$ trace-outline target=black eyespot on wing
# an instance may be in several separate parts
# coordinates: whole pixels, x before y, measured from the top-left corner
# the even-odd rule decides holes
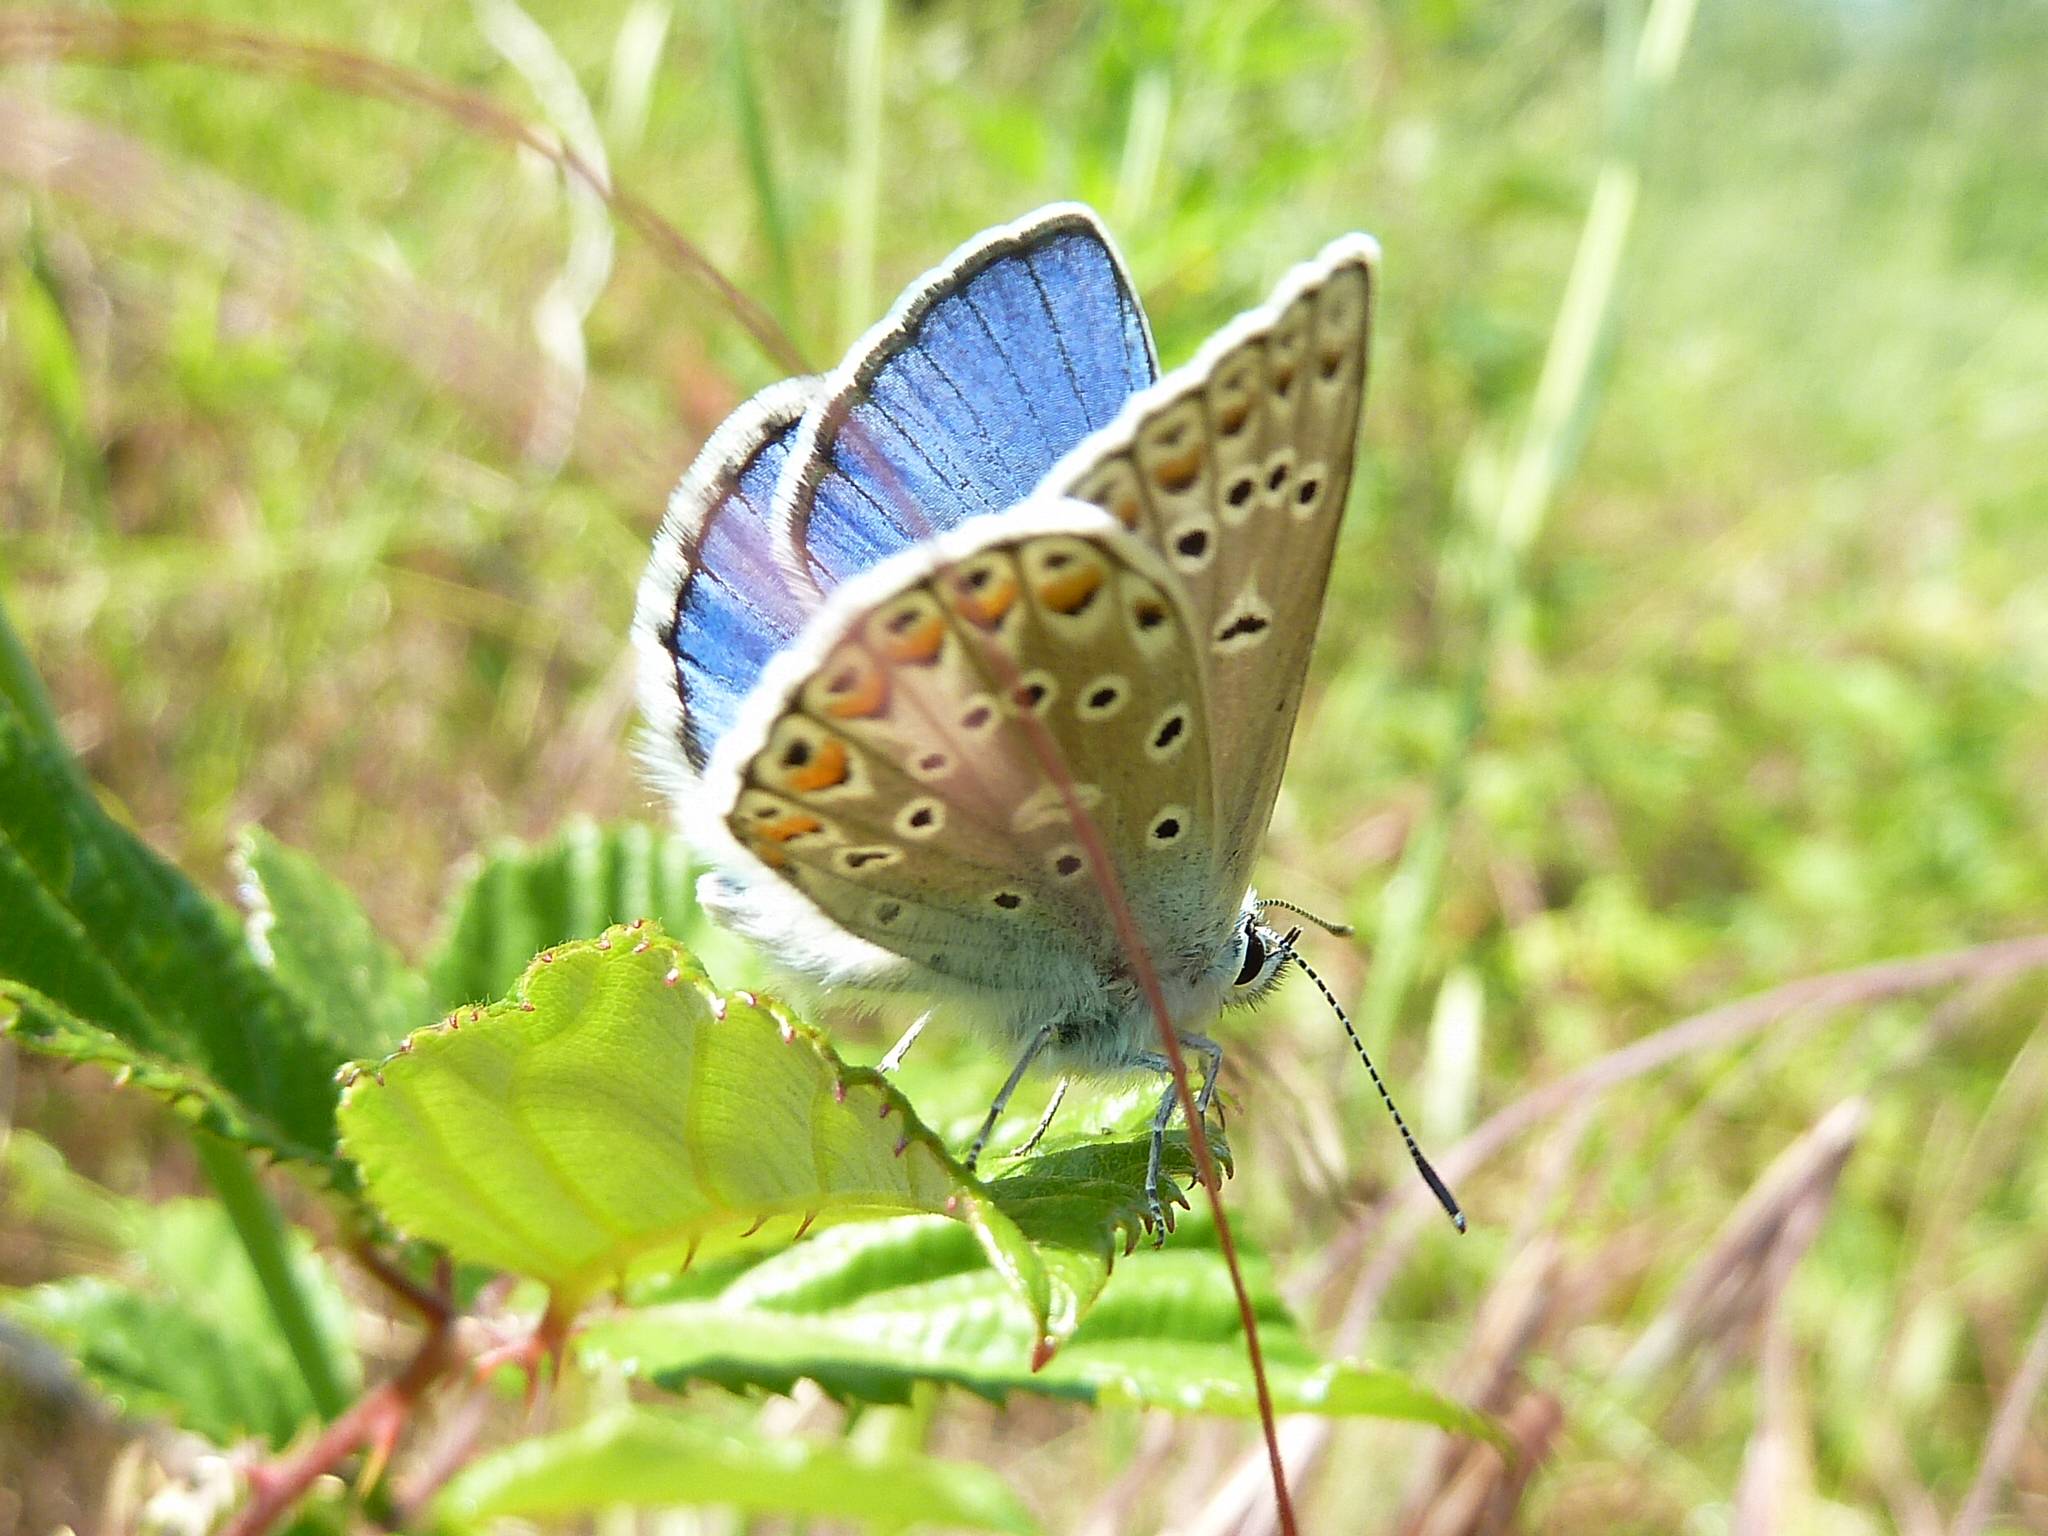
[[[911,812],[907,819],[911,826],[920,829],[931,826],[934,820],[935,812],[928,806],[920,806]]]
[[[943,752],[930,752],[923,755],[918,761],[918,766],[924,773],[937,773],[947,767],[948,759]]]
[[[1180,737],[1186,726],[1186,716],[1176,713],[1163,722],[1155,733],[1152,743],[1155,750],[1164,750]]]
[[[1060,856],[1055,863],[1056,872],[1063,877],[1070,877],[1080,872],[1083,862],[1080,856],[1071,853]]]
[[[995,894],[992,899],[996,906],[1005,910],[1015,910],[1022,905],[1022,898],[1017,892],[1003,891]]]
[[[1158,819],[1151,828],[1151,835],[1156,841],[1171,842],[1181,834],[1181,823],[1175,816],[1167,815]]]
[[[987,725],[992,717],[992,712],[986,704],[977,704],[966,712],[962,717],[962,726],[970,730],[978,730]]]
[[[1232,507],[1243,506],[1250,498],[1254,490],[1254,481],[1250,476],[1244,476],[1236,480],[1231,486],[1226,494],[1226,499]]]
[[[1221,642],[1258,634],[1271,626],[1269,620],[1257,614],[1247,612],[1239,615],[1217,630],[1216,639]]]
[[[890,900],[876,907],[874,915],[877,922],[886,926],[893,923],[901,916],[902,910],[901,904]]]
[[[1269,491],[1278,491],[1288,478],[1289,472],[1288,466],[1284,462],[1273,466],[1267,477],[1267,487]]]
[[[808,763],[812,755],[812,745],[806,740],[799,738],[790,742],[783,753],[782,760],[784,766],[791,769],[800,769]]]
[[[1313,477],[1307,477],[1302,480],[1297,489],[1296,496],[1298,504],[1305,506],[1311,503],[1315,498],[1320,487],[1317,479]]]
[[[1135,620],[1140,630],[1149,631],[1166,622],[1169,614],[1163,605],[1149,600],[1139,603],[1134,610]]]
[[[1175,541],[1175,548],[1183,556],[1189,559],[1199,559],[1207,548],[1208,534],[1203,529],[1192,529],[1178,536]]]
[[[1094,690],[1088,697],[1087,702],[1090,708],[1098,710],[1107,709],[1116,702],[1119,696],[1119,690],[1112,685],[1105,685]]]

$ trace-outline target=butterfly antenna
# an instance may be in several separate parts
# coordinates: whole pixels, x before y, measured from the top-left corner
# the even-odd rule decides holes
[[[1327,919],[1289,901],[1271,898],[1262,898],[1258,904],[1262,912],[1269,909],[1283,910],[1302,918],[1334,937],[1351,937],[1355,931],[1352,926]]]
[[[1300,954],[1291,952],[1292,959],[1315,985],[1339,1020],[1358,1053],[1395,1124],[1418,1172],[1460,1233],[1467,1231],[1467,1220],[1457,1200],[1422,1152],[1346,1013],[1324,981]]]

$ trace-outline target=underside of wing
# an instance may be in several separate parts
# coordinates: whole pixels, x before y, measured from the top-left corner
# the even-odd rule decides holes
[[[1240,317],[1206,344],[1196,358],[1132,400],[1117,422],[1080,445],[1049,475],[1046,489],[1097,504],[1158,552],[1190,602],[1214,732],[1208,740],[1217,788],[1218,899],[1241,897],[1273,806],[1301,696],[1351,474],[1365,381],[1377,247],[1368,237],[1352,234],[1289,273],[1266,304]]]
[[[848,931],[948,978],[987,988],[1027,989],[1054,975],[1117,974],[1118,944],[1094,855],[1105,855],[1148,942],[1181,948],[1208,918],[1211,807],[1207,726],[1186,608],[1162,564],[1090,506],[1058,501],[1016,509],[900,555],[837,590],[790,655],[779,659],[714,759],[706,783],[736,843]]]
[[[821,593],[911,545],[979,515],[1004,510],[1025,500],[1060,456],[1115,416],[1129,397],[1155,379],[1157,367],[1144,315],[1109,237],[1092,211],[1059,204],[978,237],[908,289],[888,316],[855,346],[827,381],[804,426],[777,501],[779,551],[794,577]]]
[[[701,772],[717,740],[729,729],[767,661],[795,638],[808,613],[774,557],[769,517],[773,494],[805,410],[817,396],[820,380],[804,377],[770,386],[741,407],[711,436],[672,497],[639,592],[634,628],[640,701],[658,771],[670,781],[685,782]]]

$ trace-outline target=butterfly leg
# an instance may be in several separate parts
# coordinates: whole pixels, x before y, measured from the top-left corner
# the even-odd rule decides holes
[[[1012,1161],[1024,1158],[1034,1151],[1047,1131],[1063,1101],[1072,1079],[1063,1075],[1058,1081],[1053,1096],[1030,1138],[1016,1151],[1010,1155]]]
[[[1145,1189],[1147,1208],[1159,1242],[1171,1227],[1160,1193],[1165,1134],[1179,1105],[1178,1085],[1170,1081],[1164,1090],[1153,1121]],[[1180,1037],[1182,1046],[1203,1060],[1203,1073],[1195,1095],[1195,1111],[1205,1118],[1215,1093],[1223,1058],[1222,1046],[1204,1036],[1184,1035]],[[1137,1064],[1171,1077],[1172,1066],[1165,1056],[1147,1052]],[[1187,1208],[1186,1196],[1168,1179],[1171,1197]]]
[[[1033,1037],[994,1100],[964,1159],[964,1165],[969,1172],[973,1172],[977,1161],[1006,1105],[1015,1092],[1029,1068],[1054,1038],[1054,1027],[1049,1024],[1042,1027]]]
[[[1204,1065],[1203,1076],[1196,1098],[1197,1113],[1206,1117],[1214,1098],[1223,1061],[1224,1052],[1220,1044],[1206,1037],[1190,1034],[1180,1036],[1183,1045],[1202,1058]]]
[[[1178,1086],[1170,1080],[1163,1092],[1153,1119],[1144,1192],[1148,1215],[1154,1234],[1155,1245],[1162,1244],[1171,1226],[1171,1218],[1160,1196],[1164,1142],[1167,1129],[1179,1103]],[[1148,1056],[1141,1064],[1171,1076],[1171,1066],[1163,1056]],[[1187,1206],[1186,1198],[1173,1180],[1167,1179],[1166,1186],[1171,1192],[1167,1198]]]

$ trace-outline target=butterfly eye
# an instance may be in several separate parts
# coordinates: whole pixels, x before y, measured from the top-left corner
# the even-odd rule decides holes
[[[1266,962],[1267,954],[1265,946],[1256,929],[1248,929],[1246,936],[1246,945],[1243,962],[1234,984],[1238,987],[1246,987],[1256,981]]]

